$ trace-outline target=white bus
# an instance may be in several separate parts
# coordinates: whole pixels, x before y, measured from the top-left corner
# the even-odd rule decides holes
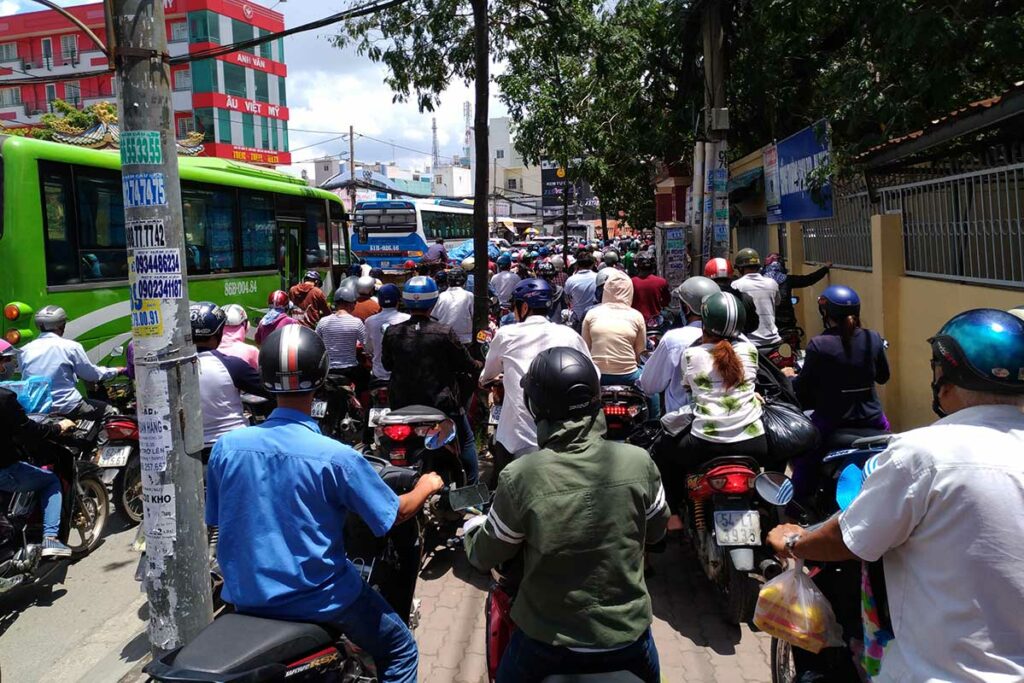
[[[356,257],[364,260],[372,268],[380,268],[386,271],[401,271],[408,260],[418,262],[437,238],[444,238],[446,250],[450,251],[473,237],[473,206],[465,203],[447,200],[377,200],[356,203],[351,230],[351,250]]]

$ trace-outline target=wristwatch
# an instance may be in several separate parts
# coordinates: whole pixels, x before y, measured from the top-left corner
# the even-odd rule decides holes
[[[785,546],[789,553],[795,557],[795,553],[794,551],[796,544],[800,538],[802,534],[791,534],[785,537]]]

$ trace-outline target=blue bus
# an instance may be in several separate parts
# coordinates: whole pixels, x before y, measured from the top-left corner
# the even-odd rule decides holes
[[[452,250],[473,237],[473,205],[455,201],[454,200],[383,200],[356,202],[351,231],[351,250],[355,257],[364,260],[371,267],[393,272],[402,271],[407,260],[418,262],[437,238],[444,238],[447,251]]]

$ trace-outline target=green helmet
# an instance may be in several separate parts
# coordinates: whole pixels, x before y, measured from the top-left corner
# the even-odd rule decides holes
[[[747,267],[759,267],[761,264],[761,258],[757,251],[751,248],[744,248],[739,251],[735,258],[734,264],[737,269],[741,269]]]
[[[701,308],[702,327],[705,332],[728,339],[733,339],[739,336],[745,326],[745,309],[739,298],[733,294],[720,291],[704,298]]]

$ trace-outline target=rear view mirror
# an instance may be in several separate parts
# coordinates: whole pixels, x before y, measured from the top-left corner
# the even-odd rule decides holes
[[[479,510],[484,507],[489,500],[490,494],[489,490],[484,483],[453,489],[449,493],[449,503],[453,511],[460,512],[473,508]]]
[[[438,450],[452,441],[456,435],[456,430],[454,422],[449,418],[438,423],[433,427],[430,428],[425,436],[425,447],[430,450]]]
[[[774,472],[764,472],[755,477],[754,486],[756,491],[764,500],[773,505],[784,506],[791,502],[794,494],[792,482],[785,474]]]

